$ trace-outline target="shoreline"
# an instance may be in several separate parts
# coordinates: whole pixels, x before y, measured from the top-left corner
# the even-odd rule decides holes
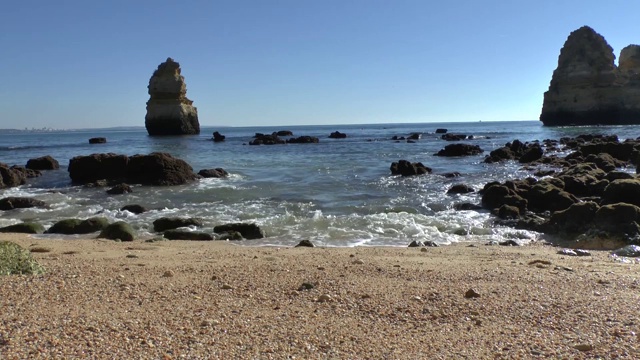
[[[10,240],[28,249],[47,272],[38,276],[1,276],[2,310],[0,325],[0,354],[5,359],[34,358],[241,358],[280,359],[287,355],[308,359],[323,358],[549,358],[640,357],[640,324],[637,320],[637,294],[640,283],[640,266],[615,262],[606,251],[592,251],[589,257],[571,257],[557,254],[557,248],[539,242],[519,247],[490,246],[461,243],[432,248],[369,247],[319,248],[249,247],[220,242],[165,241],[152,243],[86,239],[61,240],[39,239],[22,234],[0,234],[0,240]],[[468,289],[474,289],[481,297],[464,298]],[[303,282],[313,285],[313,289],[301,290]]]

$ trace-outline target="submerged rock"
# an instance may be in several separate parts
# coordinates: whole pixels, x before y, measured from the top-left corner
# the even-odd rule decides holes
[[[544,95],[544,101],[540,120],[547,126],[614,124],[640,124],[640,62],[638,61],[640,52],[637,45],[632,45],[623,49],[618,67],[614,64],[615,56],[611,47],[603,37],[588,26],[583,26],[570,34],[561,50],[558,60],[558,65],[553,74],[548,91]]]
[[[348,136],[344,133],[338,132],[340,131],[334,131],[336,132],[332,132],[329,136],[329,138],[338,139],[342,139],[347,137]]]
[[[215,131],[213,134],[213,136],[212,140],[215,142],[220,142],[224,141],[226,137],[218,132],[219,131]]]
[[[49,234],[63,234],[67,235],[76,234],[86,234],[96,232],[105,229],[109,224],[108,219],[101,217],[94,217],[85,220],[75,219],[66,219],[58,221],[45,232]]]
[[[198,176],[199,175],[205,178],[225,178],[229,176],[228,172],[221,168],[217,168],[213,169],[203,169],[198,172]]]
[[[165,62],[161,63],[155,71],[149,81],[148,90],[150,98],[147,104],[147,113],[145,119],[145,125],[149,135],[179,135],[200,134],[200,125],[198,119],[197,109],[193,106],[193,102],[186,97],[186,86],[179,63],[168,57]]]
[[[182,230],[178,230],[172,229],[174,230],[169,230],[165,231],[163,235],[165,239],[174,240],[184,240],[203,241],[207,241],[214,240],[213,236],[210,234],[202,232],[188,231]]]
[[[441,156],[454,157],[476,155],[485,152],[479,146],[475,145],[456,143],[457,144],[452,144],[445,146],[445,148],[441,150],[434,155]]]
[[[90,138],[89,141],[90,144],[102,144],[107,142],[107,139],[103,137],[93,137],[95,138]]]

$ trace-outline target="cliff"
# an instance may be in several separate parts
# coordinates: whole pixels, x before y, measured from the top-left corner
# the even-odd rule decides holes
[[[559,54],[558,66],[554,72],[548,91],[544,95],[543,109],[540,118],[544,125],[553,126],[580,125],[593,125],[640,124],[640,46],[632,45],[625,47],[620,54],[619,67],[615,63],[615,56],[611,47],[603,37],[588,26],[584,26],[570,34]]]
[[[147,113],[145,119],[145,125],[149,135],[175,135],[196,134],[200,134],[200,127],[196,107],[192,106],[193,102],[186,97],[186,86],[184,78],[181,74],[180,64],[169,58],[165,62],[160,64],[153,74],[149,81],[148,90],[150,98],[147,104]]]

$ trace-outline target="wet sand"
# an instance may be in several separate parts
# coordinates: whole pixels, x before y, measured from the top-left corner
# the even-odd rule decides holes
[[[538,243],[522,247],[507,247],[465,243],[435,248],[299,248],[243,247],[224,242],[167,241],[122,243],[105,240],[62,240],[40,239],[20,234],[0,234],[0,240],[10,240],[35,251],[33,255],[48,271],[42,276],[0,276],[0,359],[50,358],[143,359],[389,359],[640,358],[640,265],[614,262],[607,252],[592,251],[590,257],[570,257],[557,254],[558,248]],[[480,296],[472,299],[464,296],[471,288]],[[300,289],[304,282],[311,289]]]

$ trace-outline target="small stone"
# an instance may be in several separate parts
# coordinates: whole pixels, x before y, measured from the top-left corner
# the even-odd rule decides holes
[[[320,267],[322,266],[318,267],[317,266],[317,270],[322,270],[320,271],[325,270],[325,267]]]
[[[126,258],[139,258],[139,256],[134,254],[130,254],[126,255]]]
[[[311,283],[305,282],[306,283],[302,283],[298,289],[298,291],[310,290],[316,287],[315,286],[315,285]]]
[[[364,261],[361,259],[356,259],[358,260],[354,260],[353,263],[354,264],[360,265],[364,264]]]
[[[466,291],[464,295],[465,298],[479,298],[480,296],[479,292],[478,294],[474,289],[470,289]]]
[[[477,326],[481,326],[482,324],[482,320],[478,319],[476,320],[475,321],[475,325]]]
[[[423,248],[420,249],[421,252],[427,252],[428,250],[427,249],[423,247]]]
[[[221,289],[226,290],[232,290],[233,288],[233,287],[227,284],[223,284],[221,287]]]
[[[419,296],[415,296],[411,298],[413,299],[411,300],[418,301],[422,301],[422,298]]]
[[[330,295],[326,294],[323,294],[318,297],[317,302],[328,302],[332,301],[332,297]]]
[[[574,348],[580,351],[589,351],[593,350],[593,345],[589,344],[578,344],[574,346]]]
[[[588,251],[580,249],[577,249],[573,251],[575,252],[577,256],[591,256],[591,253]]]
[[[163,277],[172,277],[174,276],[174,272],[170,270],[168,270],[163,273]]]

